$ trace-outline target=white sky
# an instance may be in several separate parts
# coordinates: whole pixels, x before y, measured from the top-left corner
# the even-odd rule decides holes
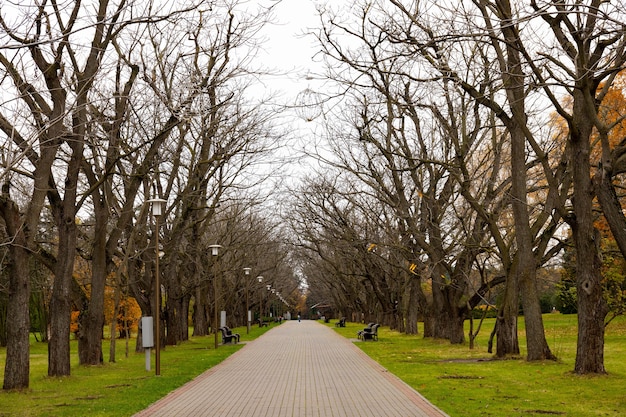
[[[320,23],[316,7],[320,0],[282,0],[274,9],[275,23],[267,26],[260,36],[268,38],[263,44],[260,59],[265,67],[272,69],[282,75],[263,77],[263,84],[258,86],[261,90],[260,95],[265,96],[270,93],[277,93],[277,103],[293,106],[298,104],[298,95],[306,89],[321,90],[322,81],[307,79],[307,75],[323,72],[320,57],[316,55],[320,48],[311,36],[304,36],[308,29],[319,27]],[[317,140],[313,138],[316,122],[307,123],[299,117],[295,109],[290,109],[278,116],[277,122],[287,129],[289,137],[289,146],[281,150],[280,155],[289,158],[296,158],[289,167],[284,167],[292,180],[304,173],[310,172],[310,160],[302,158],[303,147],[308,147]],[[256,0],[263,5],[274,0]]]
[[[267,87],[285,92],[285,98],[292,96],[294,100],[298,93],[307,88],[312,83],[307,79],[307,73],[320,72],[319,56],[316,60],[315,56],[319,48],[310,36],[303,36],[307,29],[320,26],[315,5],[320,0],[282,0],[275,8],[276,24],[267,26],[261,35],[267,37],[267,41],[263,45],[263,50],[260,57],[266,66],[277,70],[285,75],[270,78]],[[260,0],[264,2],[273,0]]]

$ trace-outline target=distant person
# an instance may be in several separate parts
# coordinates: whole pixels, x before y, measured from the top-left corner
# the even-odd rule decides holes
[[[302,321],[301,320],[301,316],[302,315],[298,314],[298,322]]]

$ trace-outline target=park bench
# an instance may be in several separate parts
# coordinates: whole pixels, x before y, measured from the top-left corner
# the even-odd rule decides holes
[[[263,321],[262,319],[258,319],[257,321],[259,325],[259,327],[267,327],[268,325],[268,323]]]
[[[235,336],[236,337],[236,341],[239,342],[240,340],[240,334],[238,333],[233,333],[231,329],[227,326],[224,326],[224,328],[226,331],[227,335],[231,336]]]
[[[373,326],[377,323],[371,322],[369,323],[368,323],[367,327],[362,330],[357,332],[357,335],[359,339],[362,339],[365,331],[371,331],[372,326]]]
[[[335,327],[345,327],[346,321],[346,317],[342,317],[336,324],[335,322]]]
[[[232,330],[226,326],[219,329],[222,333],[222,343],[225,344],[230,343],[234,341],[234,343],[238,343],[240,339],[240,335],[237,333],[232,333]]]
[[[375,323],[369,323],[367,327],[362,330],[358,332],[357,331],[358,338],[364,341],[368,340],[377,341],[378,339],[378,330],[379,324]]]
[[[374,324],[369,330],[365,329],[364,328],[363,335],[363,340],[365,341],[367,340],[378,341],[378,330],[379,324]]]

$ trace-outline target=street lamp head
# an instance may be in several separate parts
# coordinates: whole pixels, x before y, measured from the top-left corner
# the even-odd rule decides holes
[[[209,249],[211,250],[211,254],[212,256],[216,256],[219,254],[219,250],[223,247],[220,245],[215,244],[213,245],[209,245]]]
[[[271,284],[267,284],[266,287],[269,292],[271,289]]]
[[[262,283],[263,279],[263,276],[258,276],[257,279],[259,283]]]
[[[252,268],[246,267],[243,268],[244,273],[246,276],[250,275],[251,269]]]
[[[151,199],[146,202],[151,204],[151,212],[153,216],[161,216],[165,210],[165,205],[167,201],[163,199],[158,198],[154,198],[156,199]]]

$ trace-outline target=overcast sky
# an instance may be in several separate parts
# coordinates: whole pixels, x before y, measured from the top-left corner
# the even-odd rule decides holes
[[[267,26],[263,34],[268,39],[263,47],[264,51],[261,57],[267,67],[275,68],[285,74],[277,77],[272,77],[271,88],[285,91],[287,96],[295,96],[301,91],[306,89],[312,82],[307,79],[307,73],[320,72],[319,58],[314,60],[314,56],[319,49],[315,44],[313,38],[302,36],[309,28],[320,26],[315,6],[320,0],[282,0],[275,9],[276,24]]]
[[[272,68],[282,74],[264,78],[264,85],[260,86],[262,95],[272,92],[279,94],[278,102],[292,106],[299,103],[298,95],[307,89],[317,90],[321,88],[321,83],[307,78],[308,74],[320,73],[322,69],[319,57],[314,58],[319,49],[314,39],[309,36],[302,36],[308,29],[319,27],[319,18],[316,9],[316,4],[323,1],[317,0],[282,0],[275,9],[275,24],[267,26],[262,35],[267,38],[260,57],[265,67]],[[277,120],[289,133],[290,139],[288,148],[283,148],[280,154],[289,158],[296,158],[297,162],[289,167],[283,167],[289,172],[289,176],[298,176],[304,172],[309,172],[309,161],[301,160],[303,147],[311,145],[316,140],[312,138],[316,122],[308,123],[301,119],[295,110],[291,109],[280,115]],[[263,5],[273,0],[259,0]]]

